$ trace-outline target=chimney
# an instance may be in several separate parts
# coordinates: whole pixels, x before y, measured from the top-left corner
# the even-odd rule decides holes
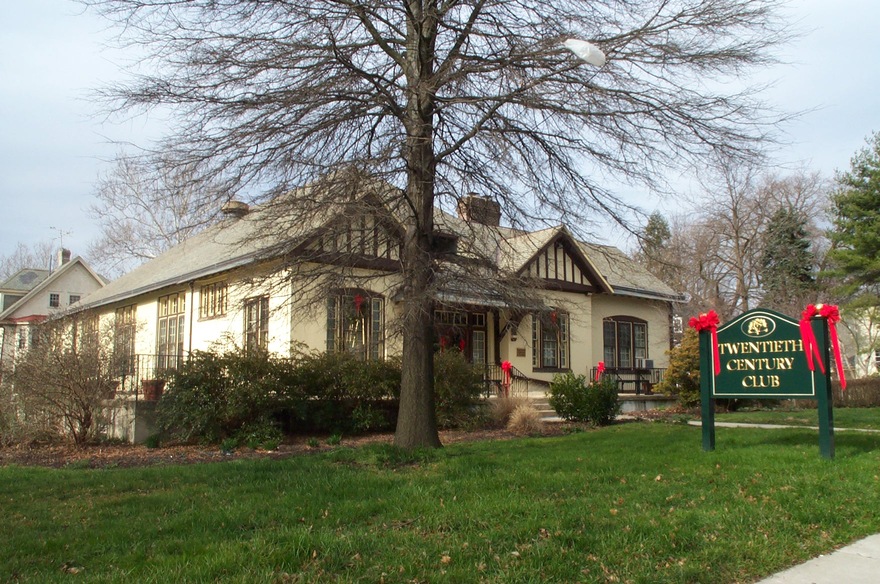
[[[221,213],[226,216],[232,218],[239,218],[243,217],[249,213],[249,205],[241,201],[234,200],[230,200],[221,207]]]
[[[70,261],[71,257],[71,252],[69,249],[61,248],[58,250],[56,268],[57,269],[61,267]]]
[[[487,196],[481,196],[475,193],[468,193],[468,195],[462,198],[458,204],[458,214],[461,219],[495,227],[500,226],[501,212],[500,204]]]

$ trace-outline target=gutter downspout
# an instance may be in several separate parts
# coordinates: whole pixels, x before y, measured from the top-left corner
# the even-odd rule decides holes
[[[193,328],[193,323],[195,307],[194,300],[194,281],[190,281],[190,307],[188,339],[188,355],[191,356],[192,350]]]

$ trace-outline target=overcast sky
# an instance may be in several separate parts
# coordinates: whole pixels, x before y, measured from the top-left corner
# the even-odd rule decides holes
[[[125,57],[107,50],[102,44],[110,37],[103,22],[70,0],[4,0],[0,21],[0,192],[3,220],[0,229],[0,256],[11,253],[19,241],[28,244],[55,239],[64,231],[64,245],[78,254],[84,252],[99,230],[87,213],[97,177],[108,169],[108,161],[117,149],[112,140],[131,141],[144,145],[161,124],[142,119],[108,123],[96,114],[96,107],[89,100],[89,91],[120,77]],[[779,110],[792,111],[814,110],[786,127],[789,145],[777,154],[778,163],[791,164],[802,162],[828,176],[847,167],[850,158],[873,130],[880,130],[880,37],[876,30],[880,20],[880,3],[876,0],[790,0],[787,11],[798,28],[807,32],[799,41],[785,48],[782,58],[789,63],[761,76],[776,81],[767,97]],[[675,206],[669,201],[664,211]]]

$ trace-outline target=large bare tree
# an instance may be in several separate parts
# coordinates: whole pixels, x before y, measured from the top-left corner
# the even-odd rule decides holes
[[[563,220],[588,227],[597,217],[623,219],[621,202],[606,187],[609,176],[660,187],[666,170],[694,166],[709,151],[736,158],[751,156],[767,134],[770,119],[750,87],[731,94],[730,86],[716,83],[770,60],[769,50],[784,37],[774,11],[777,0],[558,0],[92,0],[82,0],[123,25],[122,38],[149,54],[131,83],[109,90],[120,108],[170,106],[175,132],[161,148],[210,166],[228,186],[264,196],[288,192],[292,186],[315,183],[313,187],[285,197],[288,217],[308,218],[342,197],[338,184],[323,189],[317,179],[344,167],[356,169],[350,176],[371,175],[398,188],[386,191],[403,225],[400,268],[403,278],[403,383],[396,444],[407,447],[439,445],[433,411],[432,370],[432,291],[436,264],[433,207],[450,207],[456,197],[473,190],[499,201],[511,225]],[[608,64],[599,69],[583,64],[560,47],[568,37],[590,40],[607,54]]]

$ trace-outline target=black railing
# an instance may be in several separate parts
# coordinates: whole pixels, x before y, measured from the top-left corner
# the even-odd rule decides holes
[[[185,356],[174,354],[138,354],[117,358],[115,365],[118,382],[116,393],[116,397],[126,397],[138,400],[154,401],[158,399],[164,389],[166,381],[172,371],[184,362]]]
[[[667,369],[655,368],[606,368],[602,374],[604,377],[613,379],[618,383],[618,393],[633,393],[637,395],[651,395],[655,386],[662,381]],[[598,371],[595,367],[590,370],[590,379],[595,379]]]
[[[515,367],[511,366],[509,378],[504,372],[500,365],[493,364],[485,366],[483,377],[485,386],[485,393],[486,397],[497,396],[527,396],[531,385],[534,381],[529,378]]]

